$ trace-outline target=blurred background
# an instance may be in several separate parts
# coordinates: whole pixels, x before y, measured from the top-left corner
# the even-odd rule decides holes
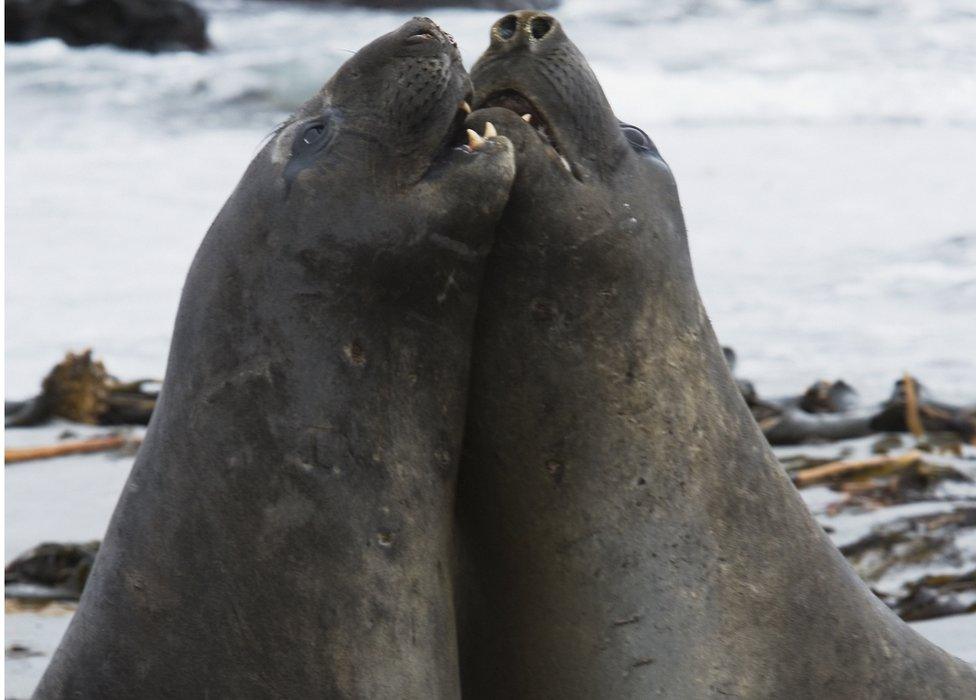
[[[737,374],[750,379],[761,396],[796,395],[815,380],[844,378],[866,402],[881,402],[907,370],[935,396],[954,405],[976,402],[976,4],[971,0],[565,0],[551,9],[590,61],[619,117],[648,131],[675,174],[682,198],[697,280],[717,333],[738,354]],[[67,351],[90,347],[119,378],[160,377],[183,278],[204,232],[267,134],[325,81],[354,50],[417,13],[429,15],[457,38],[468,67],[487,46],[489,28],[501,10],[444,7],[397,10],[403,3],[368,0],[369,7],[276,1],[200,0],[190,7],[171,0],[147,15],[145,0],[84,0],[72,10],[64,0],[6,0],[6,397],[26,398]],[[9,466],[7,473],[5,562],[42,542],[99,539],[132,460],[127,455],[64,458]],[[951,453],[929,450],[962,475],[953,490],[937,484],[910,503],[841,512],[831,505],[851,495],[825,487],[803,494],[842,547],[885,523],[966,508],[976,512],[974,453],[964,439]],[[71,605],[19,608],[7,597],[7,696],[27,696],[70,616]],[[884,568],[871,585],[896,591],[932,572],[976,576],[976,519],[955,529],[935,559]],[[961,587],[955,614],[921,624],[938,643],[976,661],[976,586]],[[101,432],[61,421],[41,428],[7,430],[7,444],[30,445]],[[822,462],[879,452],[874,442],[792,449],[780,456]],[[916,450],[923,438],[916,434],[901,446]],[[140,26],[117,26],[121,16]]]

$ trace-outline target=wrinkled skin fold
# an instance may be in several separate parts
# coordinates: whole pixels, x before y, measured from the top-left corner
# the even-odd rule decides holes
[[[464,122],[457,105],[471,89],[453,40],[427,19],[415,19],[362,49],[258,153],[204,239],[184,286],[161,397],[74,619],[35,696],[39,698],[456,698],[459,694],[451,567],[455,476],[462,432],[472,327],[484,260],[515,172],[511,143],[499,136],[473,152],[451,147]]]
[[[648,138],[619,124],[585,60],[552,17],[524,11],[507,16],[493,26],[491,46],[472,70],[478,119],[490,119],[517,147],[517,177],[488,264],[479,310],[457,507],[462,559],[458,600],[462,686],[465,698],[976,698],[975,671],[920,637],[875,599],[818,527],[772,455],[734,383],[697,293],[674,178]]]

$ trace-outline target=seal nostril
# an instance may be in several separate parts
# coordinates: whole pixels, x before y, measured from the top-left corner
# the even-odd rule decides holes
[[[517,28],[517,18],[513,15],[506,15],[496,25],[498,36],[504,40],[507,40],[513,37]]]
[[[537,16],[532,19],[530,23],[530,31],[533,38],[540,41],[552,28],[552,22],[550,18],[545,16]]]

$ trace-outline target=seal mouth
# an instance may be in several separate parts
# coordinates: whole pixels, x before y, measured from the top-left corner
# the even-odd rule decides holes
[[[431,157],[428,166],[419,179],[424,179],[440,171],[450,160],[453,152],[458,151],[468,154],[475,154],[492,138],[498,136],[497,130],[491,122],[486,122],[484,126],[484,136],[467,127],[466,120],[472,112],[471,102],[473,98],[473,92],[469,91],[465,93],[465,98],[458,101],[454,115],[440,144]]]
[[[469,90],[465,94],[464,98],[458,101],[454,116],[435,154],[435,161],[448,156],[451,151],[457,148],[466,148],[468,142],[466,135],[465,120],[472,111],[470,104],[473,97],[473,92]]]
[[[496,107],[510,110],[517,114],[532,127],[545,145],[554,151],[564,169],[578,179],[578,175],[574,170],[555,136],[544,111],[537,107],[528,97],[514,89],[508,88],[490,93],[486,98],[479,103],[478,108]]]

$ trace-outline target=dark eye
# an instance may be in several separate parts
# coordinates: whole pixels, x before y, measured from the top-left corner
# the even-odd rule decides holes
[[[284,171],[285,180],[290,183],[298,173],[318,162],[323,153],[332,141],[336,131],[337,116],[331,111],[322,116],[308,122],[297,130],[291,149],[291,157]]]
[[[659,153],[653,142],[644,131],[639,128],[632,125],[620,122],[620,127],[624,135],[634,150],[640,153],[650,153],[659,157]]]
[[[325,131],[324,125],[320,123],[308,125],[304,131],[301,138],[302,143],[310,146],[316,143],[321,138]]]
[[[292,157],[297,158],[314,155],[321,151],[330,142],[333,129],[332,121],[327,114],[326,116],[307,123],[298,133],[292,145]]]

